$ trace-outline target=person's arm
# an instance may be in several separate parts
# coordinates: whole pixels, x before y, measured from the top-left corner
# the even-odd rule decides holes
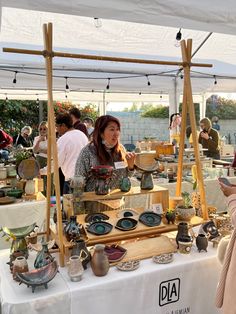
[[[213,132],[212,132],[211,136],[209,136],[208,143],[208,148],[209,150],[213,150],[213,151],[217,149],[219,145],[219,135],[217,131]]]
[[[58,167],[61,167],[64,163],[65,159],[66,161],[67,155],[67,150],[66,148],[67,144],[64,140],[62,136],[57,142],[58,156]]]
[[[231,217],[232,222],[235,228],[236,228],[236,186],[230,186],[226,185],[221,182],[219,182],[221,190],[222,190],[223,194],[227,197],[229,198],[227,199],[228,205],[228,210],[229,214]]]

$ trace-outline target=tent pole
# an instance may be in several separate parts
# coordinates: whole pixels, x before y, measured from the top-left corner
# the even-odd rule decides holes
[[[46,70],[47,78],[48,98],[49,120],[51,139],[53,157],[54,169],[55,188],[56,196],[57,218],[57,229],[59,241],[59,247],[60,251],[59,256],[59,260],[60,266],[64,267],[64,252],[63,241],[62,218],[61,210],[60,191],[59,177],[58,164],[58,156],[56,140],[55,128],[54,109],[53,103],[52,82],[52,57],[53,59],[52,52],[52,23],[48,23],[43,25],[44,40],[44,44],[45,50],[49,53],[45,55]],[[50,158],[48,162],[51,162]]]
[[[51,147],[52,143],[51,130],[49,114],[49,105],[47,110],[48,114],[48,124],[47,147],[47,189],[46,194],[47,200],[47,204],[46,223],[46,229],[47,241],[49,241],[50,231],[50,216],[51,202],[50,202],[52,181],[51,174],[51,158],[52,154]]]

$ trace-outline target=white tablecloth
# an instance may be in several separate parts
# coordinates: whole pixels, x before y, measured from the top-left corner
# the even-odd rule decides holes
[[[41,230],[45,221],[46,213],[46,199],[41,201],[28,201],[17,203],[6,205],[0,205],[0,226],[6,226],[10,228],[15,228],[30,225],[35,222],[37,223]],[[0,238],[0,250],[9,247],[9,242],[4,241],[4,238]]]
[[[98,277],[94,276],[90,268],[84,273],[82,282],[70,282],[68,277],[66,268],[60,269],[60,273],[56,275],[55,279],[48,284],[48,290],[36,288],[34,295],[24,284],[20,286],[12,280],[8,267],[5,263],[8,259],[8,252],[3,251],[2,256],[0,256],[0,291],[2,306],[2,314],[32,314],[37,313],[78,314],[122,314],[169,314],[173,313],[212,314],[219,313],[214,304],[215,292],[220,270],[216,257],[216,249],[212,249],[212,244],[210,244],[207,253],[204,252],[198,253],[195,246],[189,255],[183,255],[176,253],[173,263],[164,265],[155,264],[151,259],[141,261],[140,268],[132,272],[122,272],[113,267],[109,271],[107,276],[103,277]]]

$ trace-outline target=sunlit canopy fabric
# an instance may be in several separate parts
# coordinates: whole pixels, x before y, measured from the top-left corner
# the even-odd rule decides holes
[[[192,68],[193,93],[214,92],[235,92],[236,54],[236,37],[232,35],[214,33],[218,31],[232,33],[236,24],[233,13],[236,9],[236,4],[226,2],[231,6],[228,10],[222,2],[216,1],[214,5],[207,1],[202,2],[202,7],[193,1],[181,1],[181,7],[178,1],[147,1],[143,2],[135,1],[86,1],[86,5],[78,1],[2,1],[1,29],[0,38],[2,47],[11,47],[43,50],[43,40],[42,25],[46,22],[53,22],[54,34],[53,42],[55,51],[147,59],[166,60],[181,60],[181,49],[175,46],[175,37],[179,27],[187,27],[205,30],[205,31],[182,29],[183,38],[193,38],[193,53],[210,31],[214,32],[192,60],[196,62],[212,63],[214,68]],[[125,63],[92,61],[75,59],[54,58],[54,90],[61,90],[65,89],[65,77],[68,77],[68,82],[71,90],[87,91],[96,90],[105,90],[110,77],[109,91],[127,91],[147,93],[168,93],[173,90],[173,82],[179,67],[145,65]],[[0,85],[2,89],[8,88],[23,89],[46,89],[44,62],[43,57],[13,54],[0,52]],[[94,24],[94,16],[102,17],[102,28],[96,28]],[[13,85],[14,71],[18,71],[17,78],[17,84]],[[178,88],[182,89],[182,81],[179,75],[177,81]],[[176,27],[159,26],[151,24],[171,25]],[[76,14],[85,15],[90,17],[75,16]],[[63,12],[68,14],[59,14],[54,12]],[[148,79],[152,85],[147,84]]]

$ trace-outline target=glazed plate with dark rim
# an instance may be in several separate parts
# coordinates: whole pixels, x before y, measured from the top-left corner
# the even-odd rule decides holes
[[[140,214],[139,219],[139,221],[143,223],[145,225],[151,227],[155,226],[159,226],[161,223],[162,219],[161,215],[158,214],[150,211],[147,211]]]
[[[118,212],[117,217],[122,218],[123,218],[131,217],[136,216],[140,214],[136,211],[130,208],[125,208],[127,209],[123,209]]]
[[[91,223],[99,221],[109,220],[109,216],[105,215],[107,214],[101,213],[94,213],[86,215],[85,220],[86,223]]]
[[[87,228],[87,231],[95,235],[104,235],[110,233],[113,227],[111,224],[105,221],[97,221],[99,222],[94,222],[90,224]]]
[[[119,261],[123,259],[127,252],[128,251],[124,248],[118,245],[114,245],[114,244],[110,246],[106,245],[104,250],[108,258],[109,262],[110,263],[114,263]]]
[[[118,220],[115,227],[120,230],[123,231],[127,231],[135,229],[137,227],[138,221],[132,218],[128,217],[124,218],[122,218]]]

